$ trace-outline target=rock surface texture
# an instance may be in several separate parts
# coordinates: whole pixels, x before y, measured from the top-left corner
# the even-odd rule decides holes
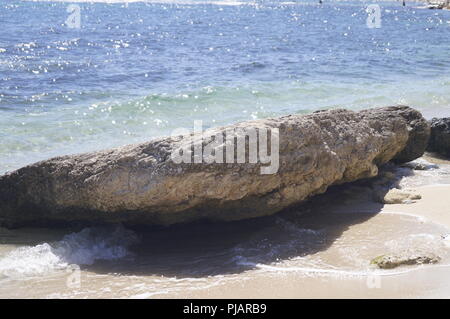
[[[434,152],[438,153],[445,156],[450,157],[450,118],[433,118],[431,121],[431,132],[428,150]]]
[[[414,200],[418,200],[421,199],[421,195],[414,191],[415,190],[411,190],[405,189],[407,190],[394,188],[390,190],[382,197],[381,202],[385,204],[395,204],[412,203],[416,201]]]
[[[379,256],[371,260],[371,264],[375,265],[382,269],[391,269],[396,268],[403,265],[410,265],[433,264],[438,263],[441,259],[440,257],[432,253],[427,252],[415,251],[405,251],[401,253],[394,255],[385,255]]]
[[[216,136],[220,134],[242,138],[240,128],[279,131],[279,168],[274,174],[261,174],[261,168],[268,164],[254,163],[175,163],[170,156],[179,148],[204,147],[208,144],[199,133],[157,139],[149,142],[96,152],[55,158],[30,165],[0,177],[0,225],[11,226],[79,222],[97,223],[106,222],[123,222],[127,224],[156,224],[165,225],[202,219],[230,221],[272,214],[302,201],[313,195],[325,192],[329,186],[375,176],[378,172],[378,166],[390,161],[401,163],[410,161],[422,155],[427,145],[430,128],[428,123],[418,111],[405,106],[397,106],[364,110],[359,112],[344,110],[321,111],[308,115],[292,115],[269,119],[250,121],[208,130],[202,136]],[[214,149],[219,150],[220,143]]]

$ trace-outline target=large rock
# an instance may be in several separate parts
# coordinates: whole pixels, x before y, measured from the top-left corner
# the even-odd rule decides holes
[[[428,148],[429,151],[435,152],[445,156],[450,157],[450,118],[433,118],[431,121],[431,134],[429,143]]]
[[[204,135],[211,136],[218,135],[234,136],[242,140],[245,135],[241,129],[255,128],[259,130],[270,129],[274,138],[267,146],[276,152],[276,130],[279,129],[279,168],[273,159],[271,173],[268,164],[254,163],[236,163],[236,154],[230,155],[235,164],[209,163],[175,163],[172,156],[182,149],[207,145],[201,134],[194,134],[157,139],[149,142],[96,152],[55,158],[30,165],[0,177],[0,223],[6,226],[76,222],[124,222],[130,224],[169,224],[205,218],[212,220],[236,220],[272,214],[302,201],[315,194],[323,193],[330,185],[348,182],[377,175],[378,166],[392,160],[396,162],[408,162],[422,155],[427,144],[429,132],[429,126],[420,113],[406,106],[399,106],[365,110],[358,112],[343,110],[323,111],[304,116],[293,115],[270,119],[250,121],[208,130]]]

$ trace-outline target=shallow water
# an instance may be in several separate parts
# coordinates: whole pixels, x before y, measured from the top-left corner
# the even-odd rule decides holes
[[[416,9],[417,4],[411,3],[405,8],[396,2],[378,2],[382,10],[382,27],[370,29],[366,24],[368,2],[327,1],[322,5],[312,2],[242,1],[204,4],[200,1],[175,1],[123,3],[80,2],[81,29],[70,29],[65,24],[68,4],[54,1],[35,2],[5,0],[0,5],[1,36],[0,44],[0,172],[12,170],[32,162],[53,156],[121,145],[168,134],[178,127],[193,128],[193,120],[203,120],[206,127],[249,119],[292,113],[307,113],[318,109],[342,107],[357,109],[402,103],[419,108],[427,117],[450,115],[450,12]]]
[[[367,29],[365,9],[370,2],[328,1],[320,6],[313,2],[280,2],[164,1],[148,3],[119,3],[81,2],[81,29],[70,29],[65,26],[67,2],[29,2],[5,0],[0,5],[0,174],[51,156],[98,149],[141,141],[168,134],[177,127],[191,128],[194,120],[203,120],[205,127],[289,113],[308,113],[318,109],[344,107],[355,109],[401,103],[418,108],[428,117],[450,115],[450,12],[415,9],[410,2],[406,8],[395,2],[378,2],[382,9],[382,28]],[[140,230],[117,227],[74,229],[0,229],[0,297],[129,297],[144,298],[202,296],[232,296],[240,291],[242,296],[280,296],[294,282],[306,285],[290,295],[308,297],[315,289],[327,295],[327,280],[342,279],[343,285],[360,280],[353,297],[363,290],[367,297],[376,290],[368,290],[368,279],[383,277],[384,293],[393,291],[389,280],[402,276],[405,287],[426,268],[448,276],[449,250],[445,235],[450,232],[446,227],[405,214],[377,214],[379,206],[357,211],[354,197],[343,189],[291,212],[271,217],[228,224],[201,224]],[[443,259],[439,266],[405,267],[390,271],[380,271],[369,266],[370,259],[388,252],[395,253],[411,247],[417,247],[438,253]],[[427,171],[396,170],[403,188],[450,183],[450,166],[444,163]],[[427,287],[426,296],[433,295],[435,288],[444,285],[438,296],[450,295],[450,282],[429,276],[421,287]],[[285,283],[282,289],[257,288],[268,284]],[[417,297],[425,292],[413,286],[408,293]]]

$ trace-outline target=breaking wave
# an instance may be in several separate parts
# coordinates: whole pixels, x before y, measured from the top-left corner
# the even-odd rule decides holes
[[[10,252],[0,259],[0,278],[20,278],[26,276],[35,276],[45,274],[54,271],[64,269],[70,265],[91,265],[98,260],[114,260],[123,258],[130,255],[128,248],[131,245],[138,242],[138,237],[134,232],[117,225],[116,227],[99,227],[85,228],[79,232],[66,235],[59,241],[51,243],[44,243],[33,246],[26,246],[18,248]]]

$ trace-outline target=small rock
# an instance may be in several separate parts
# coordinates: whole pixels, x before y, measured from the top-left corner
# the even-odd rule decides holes
[[[414,164],[412,168],[414,170],[428,170],[429,168],[430,167],[426,165],[421,163],[414,163]]]
[[[414,203],[414,199],[415,200],[421,199],[421,195],[417,193],[416,193],[412,190],[405,190],[395,189],[396,188],[389,190],[384,196],[382,202],[385,204],[393,204]]]
[[[382,255],[375,258],[371,260],[370,264],[378,266],[381,269],[390,269],[398,267],[402,265],[413,265],[430,264],[434,264],[439,262],[441,258],[433,253],[406,251],[398,255]]]
[[[409,162],[405,163],[400,166],[404,167],[409,168],[413,170],[428,170],[435,169],[439,168],[439,166],[435,164],[430,162],[423,158],[419,158],[419,159]]]
[[[426,165],[422,163],[411,162],[409,163],[403,164],[402,167],[406,167],[411,169],[414,170],[426,170],[430,168]]]

